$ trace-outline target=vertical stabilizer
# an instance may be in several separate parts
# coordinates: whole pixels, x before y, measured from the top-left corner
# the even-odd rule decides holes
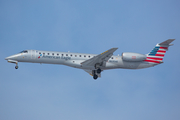
[[[175,40],[176,39],[169,39],[165,41],[156,45],[154,49],[149,53],[147,55],[146,61],[145,59],[144,61],[152,63],[164,63],[162,61],[165,55],[166,51],[167,51],[169,46],[173,45],[174,44],[169,44]]]

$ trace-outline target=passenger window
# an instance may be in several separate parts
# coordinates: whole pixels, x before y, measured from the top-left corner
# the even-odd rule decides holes
[[[89,57],[90,59],[90,56]]]
[[[70,56],[72,57],[72,53]]]
[[[62,55],[63,57],[63,54]]]
[[[86,55],[83,56],[86,57]]]
[[[78,56],[81,57],[81,55]]]
[[[65,55],[68,56],[68,54]]]
[[[113,57],[112,58],[113,60]]]
[[[54,55],[54,53],[51,54]]]
[[[42,54],[45,55],[45,53]]]
[[[41,52],[38,53],[41,54]]]
[[[48,53],[47,53],[48,55],[50,54]]]
[[[77,57],[77,55],[74,56]]]
[[[59,56],[59,54],[56,55]]]

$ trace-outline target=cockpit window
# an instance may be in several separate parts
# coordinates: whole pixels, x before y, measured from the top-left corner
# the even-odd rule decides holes
[[[28,53],[28,51],[26,50],[24,50],[19,53]]]

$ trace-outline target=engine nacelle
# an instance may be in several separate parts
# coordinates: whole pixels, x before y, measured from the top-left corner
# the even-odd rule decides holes
[[[124,52],[126,53],[122,53],[122,59],[125,61],[134,62],[138,62],[142,61],[146,59],[146,55],[137,53]]]

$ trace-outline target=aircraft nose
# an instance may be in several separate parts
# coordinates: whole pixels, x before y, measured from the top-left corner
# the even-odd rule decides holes
[[[9,60],[15,58],[17,56],[13,55],[12,56],[6,57],[5,60]]]
[[[10,56],[8,57],[6,57],[5,60],[11,59],[13,57]]]
[[[8,57],[6,57],[5,60],[8,60]]]

